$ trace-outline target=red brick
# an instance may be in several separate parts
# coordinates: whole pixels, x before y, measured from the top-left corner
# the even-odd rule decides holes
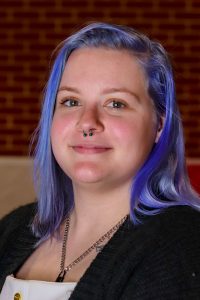
[[[35,129],[34,128],[37,126],[38,120],[39,119],[32,119],[30,118],[26,119],[22,118],[24,119],[18,117],[14,117],[13,120],[13,121],[15,124],[24,125],[28,125],[29,127],[30,129],[31,127],[31,131]]]
[[[188,12],[181,12],[177,11],[175,14],[175,17],[179,19],[185,19],[183,20],[190,19],[195,19],[199,20],[200,18],[200,12],[196,12],[194,11],[190,13]]]
[[[15,148],[17,147],[13,147],[12,149],[0,149],[0,155],[5,156],[27,156],[28,154],[28,148],[27,150],[23,149],[19,150]]]
[[[195,125],[195,127],[198,126],[198,121],[196,120],[189,120],[184,122],[183,121],[184,126],[194,127]]]
[[[180,34],[182,33],[176,34],[175,32],[174,36],[174,40],[177,42],[184,42],[184,44],[187,40],[187,42],[191,41],[192,42],[196,42],[196,41],[198,37],[198,36],[193,33],[194,34]]]
[[[15,85],[16,86],[12,85],[13,86],[9,85],[11,86],[5,85],[7,86],[2,86],[1,88],[1,92],[22,92],[23,90],[23,88],[19,86]]]
[[[199,75],[200,73],[200,65],[198,66],[192,66],[188,68],[191,73],[195,73],[195,75]],[[198,86],[195,85],[196,88],[196,93],[197,91],[198,90],[200,90],[200,86],[199,85],[199,89]]]
[[[198,9],[196,8],[200,8],[200,4],[199,0],[195,1],[194,3],[194,0],[192,4],[193,8]]]
[[[187,157],[194,158],[198,158],[199,156],[198,157],[199,149],[199,148],[194,149],[196,150],[191,150],[191,152],[187,153],[186,151]],[[190,145],[189,144],[188,148],[192,149],[194,148]]]
[[[23,104],[26,103],[34,103],[35,105],[36,99],[37,98],[30,96],[26,97],[18,96],[14,96],[12,100],[13,103]]]
[[[32,18],[33,19],[37,19],[39,16],[39,11],[35,11],[31,10],[23,11],[19,10],[21,11],[15,11],[13,14],[14,17],[18,19],[28,19]]]
[[[200,30],[200,24],[198,23],[194,24],[191,24],[190,27],[192,31],[195,30]]]
[[[170,11],[166,11],[168,10],[164,11],[159,11],[159,13],[157,12],[148,11],[144,11],[142,12],[142,16],[145,18],[155,18],[164,19],[168,19],[170,16]]]
[[[3,21],[5,22],[0,22],[0,29],[6,31],[4,30],[8,31],[9,30],[11,32],[10,30],[13,29],[16,31],[18,31],[22,30],[23,26],[24,26],[23,23],[24,22],[18,21],[11,21],[13,22],[9,21]]]
[[[169,38],[169,33],[167,32],[162,31],[157,33],[156,34],[153,38],[155,40],[157,40],[163,44],[163,46],[165,46],[164,43],[165,41],[166,43]]]
[[[189,110],[190,107],[191,109],[191,105],[188,106],[188,111],[192,117],[193,118],[194,117],[198,118],[197,119],[199,123],[199,112],[200,108],[196,107],[196,105],[192,106],[195,108],[193,110]],[[197,128],[189,128],[194,131],[195,130],[196,130],[198,134],[199,129]]]
[[[194,55],[188,56],[180,55],[176,57],[176,63],[180,62],[178,63],[181,63],[182,62],[186,64],[187,63],[191,64],[194,63],[195,63],[195,64],[199,62],[199,56],[197,55],[192,54]]]
[[[130,0],[132,1],[127,1],[126,4],[127,9],[132,8],[136,8],[134,9],[141,8],[148,9],[153,7],[154,5],[155,4],[151,1],[137,0]]]
[[[48,57],[50,54],[57,45],[57,43],[53,41],[48,41],[50,40],[46,41],[46,43],[42,44],[40,42],[40,44],[30,41],[29,46],[30,51],[37,51],[38,53],[45,52],[46,52]]]
[[[30,71],[33,72],[37,72],[35,73],[39,72],[37,73],[41,72],[44,73],[47,69],[48,65],[45,66],[45,67],[41,65],[37,64],[39,65],[30,65]]]
[[[66,34],[62,33],[58,34],[60,33],[53,32],[49,32],[45,34],[45,37],[48,39],[54,39],[56,41],[57,39],[57,43],[58,43],[66,38]]]
[[[7,43],[8,37],[8,33],[4,31],[5,32],[1,32],[1,29],[0,31],[0,39],[1,43]]]
[[[39,32],[24,33],[22,32],[15,32],[14,35],[14,39],[24,40],[39,39]]]
[[[0,73],[0,82],[1,84],[6,82],[7,80],[7,75],[1,75]],[[1,90],[0,89],[0,91],[1,91]],[[0,100],[1,100],[1,99],[0,98]]]
[[[5,11],[0,10],[0,20],[5,19],[7,16],[7,12]],[[3,23],[2,21],[1,23]],[[1,8],[0,7],[0,9],[1,9]]]
[[[79,9],[83,7],[87,7],[89,3],[89,1],[87,0],[68,0],[67,3],[67,8],[69,8],[76,7],[74,8]],[[66,0],[63,0],[62,3],[64,9],[66,6]]]
[[[109,14],[110,17],[113,18],[122,18],[122,19],[126,18],[130,18],[137,17],[138,15],[137,11],[136,10],[130,11],[123,11],[119,9],[120,10],[115,11],[111,11]]]
[[[32,53],[24,54],[19,52],[19,53],[14,54],[14,59],[17,61],[38,61],[40,58],[40,54],[38,51],[37,53],[33,52]]]
[[[5,130],[0,129],[0,134],[1,136],[6,135],[12,135],[10,134],[15,135],[21,135],[22,134],[22,130],[16,129],[3,129]]]
[[[67,20],[61,20],[61,28],[64,32],[64,34],[65,38],[73,32],[75,31],[75,27],[76,27],[72,21],[71,19]],[[77,31],[79,28],[80,27],[77,27]]]
[[[159,8],[161,9],[166,8],[164,9],[169,8],[170,10],[174,10],[177,9],[175,10],[185,9],[186,5],[187,1],[186,3],[187,0],[160,0],[159,3]]]
[[[68,10],[66,11],[48,11],[45,13],[45,17],[48,19],[48,18],[52,19],[50,18],[64,18],[62,19],[68,18],[72,16],[72,12]]]
[[[161,25],[160,23],[159,30],[165,29],[163,30],[171,30],[175,31],[179,30],[177,31],[181,30],[182,31],[186,29],[187,28],[186,24],[180,23],[162,23]]]
[[[27,139],[13,138],[12,142],[14,146],[15,145],[17,145],[24,146],[22,145],[28,146],[29,145],[29,141],[28,137]]]
[[[34,115],[32,114],[37,115],[39,116],[40,112],[40,108],[36,107],[37,106],[32,106],[31,108],[30,106],[28,110],[31,115]]]
[[[56,25],[54,20],[46,20],[42,22],[38,20],[30,20],[30,21],[27,27],[31,30],[35,30],[34,31],[39,29],[40,31],[42,27],[42,30],[43,32],[46,31],[54,30],[55,26]]]
[[[5,7],[8,8],[10,7],[15,8],[15,7],[17,8],[21,6],[23,6],[23,0],[1,0],[1,8]]]
[[[23,112],[23,108],[21,107],[6,107],[2,109],[1,108],[1,113],[6,114],[19,114]]]
[[[16,41],[14,42],[10,42],[2,43],[0,49],[1,53],[3,51],[5,51],[6,54],[8,51],[12,51],[10,52],[12,53],[16,51],[19,51],[19,48],[22,52],[23,46],[23,45],[21,41],[19,42],[20,41]]]
[[[42,8],[46,9],[47,7],[47,5],[48,5],[48,9],[50,6],[51,8],[56,6],[56,1],[54,0],[48,0],[48,4],[47,4],[47,3],[46,0],[29,0],[29,4],[30,8],[35,8],[39,9]]]
[[[136,30],[140,31],[144,33],[147,33],[149,29],[151,26],[151,22],[148,20],[143,20],[141,23],[137,22],[137,24],[134,20],[134,19],[133,17],[133,22],[131,19],[127,20],[126,25],[131,27],[135,29]]]
[[[17,65],[2,65],[2,63],[0,63],[0,66],[1,72],[5,72],[9,73],[18,72],[20,70],[21,73],[24,69],[23,63],[22,62],[21,66]]]
[[[6,142],[6,138],[4,138],[0,137],[0,145],[1,145],[0,150],[0,155],[3,155],[1,152],[2,149],[1,148],[4,148],[1,146],[5,146]],[[4,149],[4,151],[5,151],[5,150]],[[5,152],[5,154],[6,154],[6,153]]]
[[[2,113],[0,113],[0,122],[1,126],[3,125],[1,124],[6,124],[7,123],[5,114],[4,116],[1,115]],[[1,108],[0,111],[1,112]]]
[[[105,14],[104,13],[103,11],[96,11],[90,12],[86,10],[87,11],[81,11],[77,13],[78,17],[78,18],[82,19],[83,17],[83,19],[90,18],[88,19],[91,21],[95,21],[96,18],[103,18]],[[84,20],[82,21],[85,22],[86,20]],[[89,20],[87,19],[87,20],[87,21]]]
[[[94,6],[97,8],[105,8],[103,9],[110,8],[119,8],[121,6],[121,2],[116,0],[117,1],[111,1],[99,0],[94,2]]]

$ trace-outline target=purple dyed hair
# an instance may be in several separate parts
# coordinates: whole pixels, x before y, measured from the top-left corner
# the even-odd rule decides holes
[[[45,240],[57,230],[65,217],[73,206],[73,193],[71,180],[62,170],[57,163],[51,150],[50,132],[57,92],[64,68],[71,53],[77,49],[88,47],[104,47],[119,50],[127,50],[134,54],[142,66],[147,78],[149,94],[153,100],[158,118],[165,116],[164,127],[160,138],[157,144],[155,144],[148,158],[138,172],[133,180],[132,191],[130,198],[131,202],[130,209],[131,220],[136,224],[140,223],[144,216],[156,214],[171,206],[180,205],[188,205],[198,209],[200,208],[200,203],[198,195],[192,189],[189,181],[186,169],[182,125],[179,112],[176,101],[174,82],[171,65],[166,52],[160,43],[152,41],[146,36],[126,26],[114,25],[103,23],[94,23],[85,27],[62,42],[57,49],[57,55],[54,62],[46,88],[41,117],[35,136],[37,143],[35,150],[34,167],[34,176],[36,189],[38,196],[38,210],[33,225],[34,232],[40,237],[40,241]]]

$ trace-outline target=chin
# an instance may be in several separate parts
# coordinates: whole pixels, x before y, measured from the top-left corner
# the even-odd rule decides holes
[[[105,176],[104,172],[102,172],[101,168],[91,163],[89,164],[83,163],[77,165],[68,172],[66,173],[70,174],[68,176],[73,180],[71,181],[82,183],[94,183],[101,182]]]
[[[103,179],[101,175],[90,171],[89,170],[85,170],[81,172],[79,172],[75,174],[74,175],[72,179],[74,181],[82,183],[96,183],[102,181]]]

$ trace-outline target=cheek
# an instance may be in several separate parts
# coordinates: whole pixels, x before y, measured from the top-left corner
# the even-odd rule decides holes
[[[62,131],[63,125],[62,127],[62,122],[60,122],[53,120],[51,128],[51,138],[53,138],[59,135],[60,135],[60,134]]]
[[[131,122],[123,119],[123,120],[112,122],[112,124],[110,124],[110,128],[111,138],[114,137],[118,140],[120,140],[124,143],[131,141],[136,134],[137,136],[138,130],[138,126],[136,122]]]
[[[52,123],[51,131],[51,135],[52,143],[55,140],[60,140],[58,139],[63,137],[62,136],[66,134],[71,126],[72,126],[72,121],[69,117],[67,118],[62,117],[55,115],[54,115]]]
[[[54,120],[53,120],[51,128],[51,142],[53,150],[54,150],[56,145],[57,145],[59,140],[62,135],[63,127],[62,122],[61,122]]]
[[[117,142],[121,141],[123,148],[126,147],[128,152],[130,147],[131,147],[136,149],[137,147],[147,151],[151,150],[156,138],[156,128],[152,122],[142,118],[139,119],[135,118],[135,120],[126,120],[115,122],[112,123],[110,127],[111,139],[114,138]]]

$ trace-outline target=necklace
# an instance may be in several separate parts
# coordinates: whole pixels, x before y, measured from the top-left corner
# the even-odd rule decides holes
[[[66,252],[67,240],[69,229],[70,224],[70,220],[69,216],[66,220],[65,228],[64,233],[62,247],[61,257],[60,268],[60,272],[57,278],[56,277],[56,282],[63,282],[64,279],[67,273],[76,265],[80,262],[96,248],[100,248],[99,247],[99,246],[105,239],[110,237],[110,235],[117,231],[119,227],[123,224],[126,219],[127,219],[128,215],[126,215],[116,224],[108,231],[102,236],[85,251],[71,263],[68,266],[64,267],[66,255]],[[101,250],[103,248],[101,247],[100,247]]]

